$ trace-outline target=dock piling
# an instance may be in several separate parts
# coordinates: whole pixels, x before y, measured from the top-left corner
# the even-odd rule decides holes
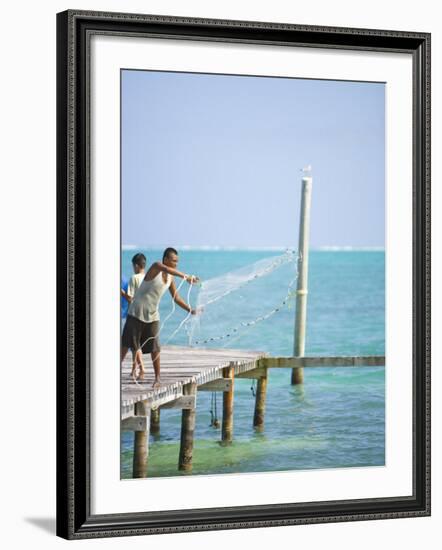
[[[231,365],[223,369],[223,378],[227,378],[233,380],[229,391],[223,392],[223,405],[222,428],[222,437],[221,442],[223,445],[227,445],[231,444],[233,436],[233,407],[234,385],[234,366]]]
[[[142,416],[146,417],[145,430],[141,431],[134,431],[134,442],[133,465],[133,478],[143,478],[147,477],[148,448],[149,436],[149,422],[150,410],[143,401],[135,403],[135,416]]]
[[[310,219],[310,212],[312,181],[310,176],[305,175],[302,179],[301,204],[301,208],[299,234],[299,243],[298,247],[299,251],[296,305],[295,330],[294,337],[294,357],[303,356],[305,351],[306,317],[307,309],[307,293],[309,239]],[[304,380],[304,370],[302,367],[292,368],[291,381],[291,385],[302,384]]]
[[[182,409],[181,438],[178,469],[181,471],[192,471],[193,444],[194,442],[195,418],[195,407],[191,409]],[[196,396],[197,384],[195,383],[189,383],[183,386],[183,395],[190,396]]]
[[[158,435],[160,432],[160,408],[156,408],[151,410],[150,421],[150,433],[153,435]]]
[[[256,430],[262,431],[264,427],[264,420],[266,399],[267,379],[267,368],[265,368],[265,375],[259,378],[257,384],[255,402],[255,407],[253,425]]]

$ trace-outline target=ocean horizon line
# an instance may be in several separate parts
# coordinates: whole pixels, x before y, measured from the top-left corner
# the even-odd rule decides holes
[[[173,247],[180,251],[264,251],[277,251],[296,250],[296,248],[278,245],[270,246],[225,246],[203,245],[180,245]],[[378,252],[385,251],[385,247],[375,246],[357,247],[359,246],[348,246],[327,245],[323,246],[313,246],[309,249],[312,251],[338,251],[370,252],[368,251]],[[146,245],[122,244],[122,251],[139,250],[158,250],[162,251],[168,246],[156,245]]]

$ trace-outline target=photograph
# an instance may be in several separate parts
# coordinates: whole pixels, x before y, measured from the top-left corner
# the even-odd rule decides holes
[[[384,467],[386,462],[385,423],[385,385],[388,362],[385,352],[385,208],[386,82],[297,78],[120,68],[120,212],[121,266],[120,281],[121,357],[121,479],[243,474],[300,470]]]

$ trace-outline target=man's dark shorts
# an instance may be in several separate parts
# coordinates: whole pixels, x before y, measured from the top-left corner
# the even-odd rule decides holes
[[[122,346],[130,349],[134,351],[138,350],[142,345],[142,353],[160,352],[159,335],[159,321],[155,321],[148,323],[146,323],[128,314],[123,331],[122,338]]]

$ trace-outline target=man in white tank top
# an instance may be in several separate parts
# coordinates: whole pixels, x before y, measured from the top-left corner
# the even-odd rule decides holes
[[[150,266],[129,307],[128,314],[122,336],[121,361],[123,361],[128,349],[132,350],[133,357],[132,374],[133,379],[143,379],[145,371],[142,357],[142,353],[151,353],[155,376],[153,387],[159,387],[160,381],[159,310],[158,312],[159,303],[166,290],[170,292],[175,303],[191,314],[197,313],[178,295],[173,276],[181,277],[190,283],[197,283],[200,279],[193,275],[187,275],[177,270],[178,258],[178,252],[172,248],[168,248],[163,252],[163,262],[156,262]]]

